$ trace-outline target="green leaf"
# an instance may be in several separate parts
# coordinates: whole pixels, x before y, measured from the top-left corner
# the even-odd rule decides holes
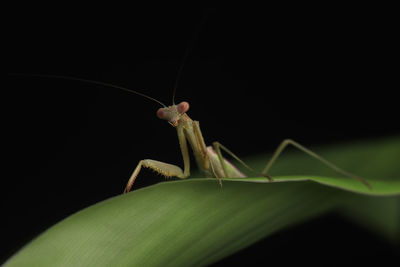
[[[374,189],[370,190],[360,182],[347,178],[341,178],[317,162],[300,153],[285,153],[271,170],[276,182],[268,183],[265,178],[231,179],[224,180],[222,189],[215,179],[193,179],[164,182],[106,200],[76,213],[47,230],[21,250],[7,262],[6,266],[191,266],[207,265],[225,257],[275,232],[302,221],[308,220],[334,208],[341,208],[343,213],[389,237],[400,237],[399,217],[400,173],[400,137],[384,140],[355,143],[326,148],[313,148],[313,150],[347,170],[367,178]],[[262,167],[268,157],[258,156],[248,161],[250,165]],[[381,216],[370,216],[377,213]]]

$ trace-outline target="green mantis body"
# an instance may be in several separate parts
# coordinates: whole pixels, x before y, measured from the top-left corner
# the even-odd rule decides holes
[[[130,190],[142,166],[149,168],[167,177],[187,178],[190,174],[190,162],[188,144],[191,146],[197,164],[201,172],[207,177],[223,178],[230,177],[247,177],[243,173],[238,170],[235,166],[221,156],[221,152],[218,143],[214,143],[214,149],[210,146],[206,146],[202,135],[198,121],[193,121],[186,113],[190,105],[186,102],[181,102],[180,104],[158,109],[157,116],[162,119],[167,120],[170,124],[176,128],[180,147],[182,153],[184,165],[184,170],[175,165],[149,159],[141,160],[129,180],[126,187],[125,192]]]
[[[149,168],[167,177],[177,177],[183,179],[187,178],[190,174],[190,160],[189,156],[188,143],[191,147],[197,164],[200,171],[207,177],[213,177],[218,179],[227,178],[245,177],[247,176],[235,167],[235,166],[222,156],[222,150],[229,154],[236,160],[246,168],[260,176],[264,176],[272,182],[272,179],[267,173],[279,155],[287,145],[292,145],[318,160],[329,167],[346,176],[359,180],[368,187],[371,187],[364,179],[341,169],[293,140],[287,139],[282,142],[264,168],[260,173],[256,172],[225,147],[218,142],[213,142],[213,146],[206,146],[200,129],[199,122],[191,119],[186,113],[189,108],[189,103],[185,102],[179,104],[161,108],[157,111],[157,115],[160,119],[167,120],[172,126],[176,128],[180,147],[183,158],[184,170],[175,165],[150,159],[141,160],[133,172],[126,186],[124,193],[129,192],[142,167]]]

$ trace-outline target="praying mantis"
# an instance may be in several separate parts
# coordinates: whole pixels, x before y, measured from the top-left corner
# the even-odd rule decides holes
[[[263,176],[271,182],[275,181],[268,174],[269,170],[286,147],[291,145],[324,164],[338,173],[361,182],[370,189],[372,189],[371,185],[363,178],[342,169],[327,160],[299,143],[291,139],[286,139],[281,142],[261,172],[257,172],[249,166],[242,160],[218,141],[213,142],[211,147],[206,145],[200,129],[199,121],[193,120],[187,114],[190,106],[188,102],[183,101],[175,105],[175,98],[176,86],[174,87],[172,105],[167,106],[158,100],[140,92],[130,89],[112,84],[91,80],[67,76],[32,74],[10,74],[17,75],[37,77],[58,78],[72,80],[120,89],[143,97],[151,100],[163,106],[156,111],[157,117],[168,122],[173,127],[176,129],[184,166],[183,171],[179,166],[151,159],[146,159],[140,160],[130,177],[124,189],[123,193],[128,193],[131,189],[142,167],[151,169],[167,178],[174,177],[184,179],[190,177],[190,168],[189,145],[193,152],[196,163],[201,173],[207,177],[212,178],[216,178],[222,186],[222,178],[241,178],[248,177],[222,155],[222,151],[228,154],[246,169],[258,176]]]
[[[176,105],[174,100],[175,92],[174,88],[173,101],[173,105],[167,106],[155,99],[141,93],[131,90],[132,92],[152,100],[164,106],[158,109],[156,114],[158,118],[166,121],[177,130],[179,144],[183,159],[184,167],[183,171],[179,166],[151,159],[146,159],[140,160],[127,183],[124,193],[129,192],[142,167],[149,168],[166,177],[176,177],[184,179],[190,176],[190,162],[188,144],[189,144],[193,152],[199,170],[207,177],[217,178],[221,184],[221,178],[231,178],[246,177],[246,175],[237,168],[233,164],[223,157],[222,151],[227,153],[244,167],[255,174],[263,176],[271,182],[274,179],[268,175],[268,172],[278,157],[287,146],[291,145],[302,151],[312,157],[339,173],[345,176],[358,180],[371,189],[370,184],[363,178],[343,170],[314,152],[300,144],[290,139],[285,139],[277,148],[261,172],[257,172],[250,167],[242,160],[219,142],[217,141],[213,142],[211,146],[206,146],[200,128],[199,121],[192,120],[187,114],[190,106],[188,102],[183,101]]]

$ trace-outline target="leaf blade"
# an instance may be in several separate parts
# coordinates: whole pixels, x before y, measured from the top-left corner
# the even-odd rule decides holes
[[[357,181],[347,178],[338,178],[327,176],[275,176],[275,183],[265,183],[263,178],[250,178],[244,182],[225,180],[221,189],[215,179],[191,179],[183,181],[165,182],[106,200],[74,214],[47,230],[12,257],[5,266],[130,266],[134,265],[159,266],[202,266],[214,262],[243,248],[272,233],[299,222],[306,220],[337,207],[342,207],[343,211],[361,221],[370,220],[372,225],[379,225],[388,236],[400,232],[398,220],[400,214],[396,206],[399,202],[397,197],[391,197],[398,193],[399,181],[392,178],[397,177],[399,168],[396,160],[390,158],[399,155],[400,147],[399,139],[375,142],[353,147],[351,157],[356,163],[366,150],[379,151],[380,159],[389,155],[389,161],[372,160],[366,165],[357,165],[361,173],[366,167],[376,196],[371,197],[365,186]],[[290,158],[281,162],[282,167],[298,161]],[[383,212],[385,216],[370,217],[376,211]],[[382,174],[393,179],[377,179]],[[338,160],[344,155],[336,150]],[[390,201],[391,209],[383,209]],[[350,191],[355,191],[362,194],[354,194]],[[314,161],[308,167],[314,167]],[[387,194],[387,197],[376,197]]]

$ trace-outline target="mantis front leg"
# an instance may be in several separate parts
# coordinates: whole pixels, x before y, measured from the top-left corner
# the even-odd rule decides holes
[[[129,192],[134,182],[142,167],[142,166],[153,170],[166,177],[178,177],[183,179],[187,177],[184,173],[181,168],[175,165],[170,164],[150,159],[145,159],[140,161],[135,169],[132,174],[125,188],[124,193],[125,193]]]
[[[149,168],[166,177],[177,177],[183,179],[187,178],[190,174],[190,161],[188,149],[186,139],[184,133],[184,128],[178,128],[178,137],[184,163],[184,171],[179,167],[175,165],[155,160],[149,159],[145,159],[140,161],[135,169],[132,174],[125,188],[124,193],[129,192],[134,182],[142,167]]]

